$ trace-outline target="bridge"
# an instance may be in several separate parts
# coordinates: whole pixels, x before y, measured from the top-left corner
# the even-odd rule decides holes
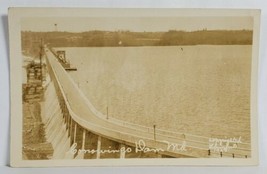
[[[251,157],[250,144],[242,142],[236,143],[228,143],[229,147],[234,147],[226,150],[215,150],[211,144],[218,145],[225,143],[215,139],[211,143],[211,139],[207,137],[189,134],[182,132],[175,132],[158,129],[152,126],[148,127],[119,120],[112,117],[110,118],[106,115],[98,111],[80,89],[67,72],[62,66],[55,54],[50,49],[45,47],[45,54],[47,69],[49,76],[48,81],[45,88],[44,101],[42,105],[42,119],[45,126],[47,141],[52,143],[54,152],[50,159],[60,159],[109,158],[140,158],[144,157],[157,158],[221,158],[225,157],[230,158],[247,158]]]

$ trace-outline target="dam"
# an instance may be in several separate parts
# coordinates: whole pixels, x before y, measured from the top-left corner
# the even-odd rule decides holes
[[[97,110],[96,108],[84,94],[79,87],[70,76],[51,49],[45,47],[45,56],[47,78],[44,88],[43,100],[41,103],[41,116],[45,131],[45,135],[47,142],[51,143],[53,152],[48,159],[91,159],[114,158],[220,158],[224,157],[231,158],[249,158],[251,154],[250,149],[250,144],[241,142],[231,143],[235,148],[230,148],[226,151],[222,150],[214,151],[211,142],[217,140],[212,140],[208,137],[190,134],[183,132],[177,132],[159,129],[155,126],[150,127],[128,122],[111,117]]]

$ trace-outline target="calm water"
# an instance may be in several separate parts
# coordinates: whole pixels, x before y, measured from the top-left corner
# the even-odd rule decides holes
[[[155,123],[158,128],[212,137],[224,138],[237,137],[241,136],[243,141],[250,141],[250,82],[251,46],[172,46],[168,47],[135,47],[113,48],[109,47],[103,48],[59,48],[66,51],[66,54],[72,65],[78,68],[78,71],[69,73],[78,84],[83,92],[99,111],[105,113],[108,105],[109,116],[134,123],[152,127]]]

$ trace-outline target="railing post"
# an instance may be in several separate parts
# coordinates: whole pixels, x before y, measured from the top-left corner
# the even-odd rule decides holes
[[[96,159],[100,159],[100,156],[101,152],[100,154],[101,148],[101,136],[98,136],[97,145],[97,152]]]

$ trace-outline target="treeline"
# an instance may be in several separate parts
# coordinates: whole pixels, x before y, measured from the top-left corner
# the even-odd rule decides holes
[[[37,54],[40,44],[40,40],[43,39],[43,42],[53,47],[97,47],[140,46],[162,46],[185,45],[199,45],[203,44],[218,45],[247,45],[252,44],[252,40],[253,32],[250,30],[205,30],[189,32],[183,31],[171,30],[167,32],[142,32],[120,31],[99,31],[95,30],[97,31],[92,31],[76,33],[66,32],[40,32],[22,31],[21,35],[22,37],[22,48],[25,54]]]
[[[224,30],[220,30],[214,31],[216,30],[208,31],[210,30],[206,30],[202,31],[187,32],[179,31],[170,31],[163,34],[159,43],[159,45],[248,45],[252,44],[252,42],[253,32],[248,30],[233,30],[228,31]]]

